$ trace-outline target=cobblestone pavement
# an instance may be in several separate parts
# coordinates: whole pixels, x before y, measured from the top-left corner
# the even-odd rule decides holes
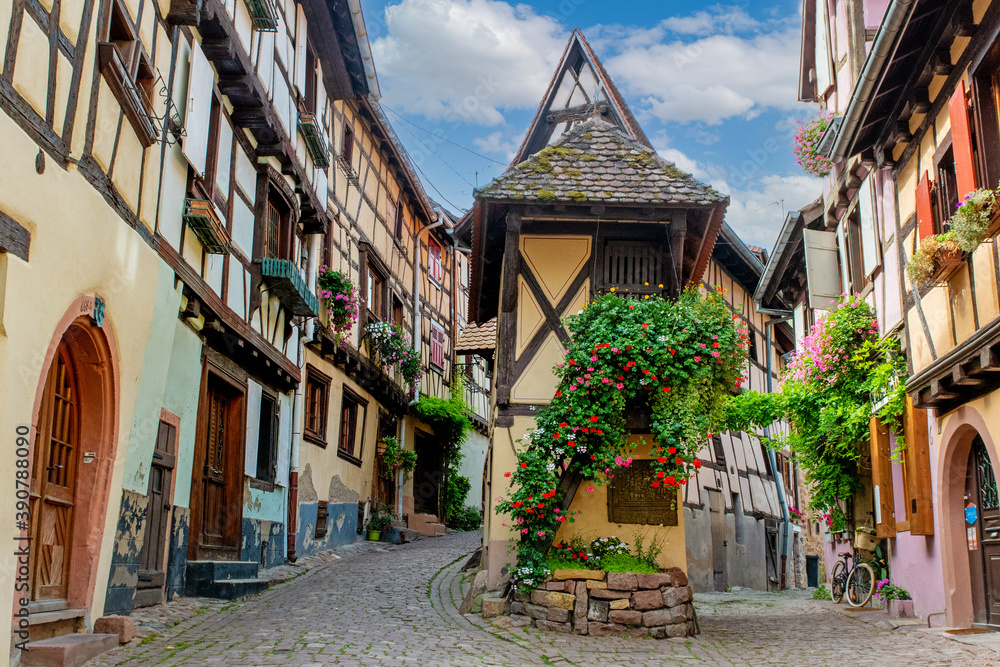
[[[465,533],[341,557],[256,596],[239,602],[201,606],[173,625],[166,623],[158,635],[148,634],[142,642],[112,651],[87,664],[92,666],[129,665],[309,665],[366,665],[393,667],[408,665],[663,665],[676,663],[707,665],[1000,665],[1000,655],[986,648],[959,643],[911,624],[892,629],[887,624],[861,618],[865,613],[847,614],[829,602],[811,601],[805,592],[716,594],[695,596],[703,634],[687,641],[571,636],[509,626],[504,618],[496,622],[458,614],[464,584],[460,569],[481,538],[479,533]]]

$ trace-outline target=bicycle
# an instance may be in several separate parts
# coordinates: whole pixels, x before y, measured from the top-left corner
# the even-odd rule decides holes
[[[871,566],[861,560],[858,554],[859,550],[855,547],[853,552],[842,552],[837,555],[843,559],[837,562],[833,570],[831,588],[831,594],[834,602],[839,604],[846,592],[848,603],[854,607],[861,607],[869,602],[874,591],[875,581],[875,575]],[[853,567],[849,564],[851,558],[854,562]]]

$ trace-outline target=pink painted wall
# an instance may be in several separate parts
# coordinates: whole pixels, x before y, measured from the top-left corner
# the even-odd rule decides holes
[[[914,612],[924,619],[928,614],[945,611],[945,597],[942,558],[938,536],[941,530],[939,508],[935,505],[935,536],[912,535],[908,532],[900,532],[895,539],[888,539],[890,551],[890,575],[894,583],[908,590],[914,599]],[[895,462],[892,467],[895,511],[897,520],[906,520],[902,466]],[[929,417],[930,460],[937,459],[936,422]],[[931,466],[931,487],[937,488],[937,471],[935,466]],[[895,448],[895,437],[891,437],[891,443]]]
[[[889,0],[864,0],[864,21],[867,29],[877,29],[881,23],[889,3]]]

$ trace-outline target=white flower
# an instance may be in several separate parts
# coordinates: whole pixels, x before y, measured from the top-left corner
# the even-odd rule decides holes
[[[571,434],[573,433],[567,435],[567,440],[573,441],[574,439],[575,441],[575,434]]]
[[[555,464],[550,462],[550,463],[547,464],[546,469],[550,472],[554,471],[555,467]]]
[[[577,450],[581,453],[586,453],[587,451],[587,450],[586,446],[580,446]]]

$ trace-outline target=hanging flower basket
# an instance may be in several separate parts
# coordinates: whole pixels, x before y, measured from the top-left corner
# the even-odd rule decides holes
[[[820,139],[836,114],[824,112],[801,124],[793,140],[793,151],[796,156],[798,163],[807,174],[818,177],[826,177],[832,171],[833,163],[829,158],[819,154],[817,150]]]
[[[920,246],[911,258],[906,267],[907,274],[912,282],[917,285],[929,282],[938,282],[947,280],[964,261],[964,253],[955,238],[954,232],[927,237],[920,241]]]
[[[359,298],[355,286],[342,273],[330,270],[325,264],[317,280],[318,295],[324,302],[327,312],[329,326],[336,340],[340,342],[343,336],[351,330],[357,320],[359,311]]]

